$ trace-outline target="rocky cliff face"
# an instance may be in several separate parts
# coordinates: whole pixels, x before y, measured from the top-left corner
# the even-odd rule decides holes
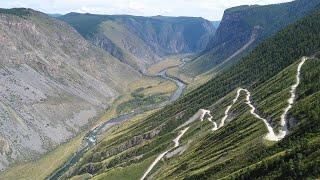
[[[27,9],[13,9],[9,10],[0,10],[0,54],[1,58],[0,67],[0,167],[1,171],[13,162],[33,158],[50,150],[61,143],[72,137],[97,116],[103,110],[107,108],[109,103],[115,98],[127,84],[139,78],[139,74],[130,67],[122,63],[106,52],[95,47],[89,43],[71,27],[65,23],[54,19],[44,14]]]
[[[188,52],[197,52],[203,50],[204,47],[208,38],[215,30],[211,23],[206,20],[201,18],[183,17],[171,17],[158,16],[149,18],[143,17],[135,17],[127,18],[123,17],[118,19],[118,21],[123,23],[127,28],[136,34],[148,44],[151,48],[157,54],[161,56],[169,54],[181,53]]]
[[[180,53],[190,53],[199,52],[205,48],[210,36],[215,32],[215,29],[211,22],[201,18],[181,17],[166,17],[162,16],[148,17],[129,16],[125,15],[121,16],[113,16],[86,14],[71,13],[59,18],[74,26],[84,37],[96,44],[120,59],[121,56],[125,57],[123,61],[135,67],[140,67],[140,68],[160,60],[163,56]],[[121,54],[117,53],[120,51],[114,51],[114,44],[123,52]],[[91,21],[89,25],[87,21]]]
[[[188,71],[195,74],[199,74],[210,70],[213,68],[220,68],[221,63],[226,63],[224,61],[228,60],[228,63],[232,64],[234,60],[238,59],[247,52],[252,49],[262,41],[271,36],[288,25],[294,22],[298,19],[306,15],[315,9],[320,3],[318,0],[297,0],[292,2],[280,4],[260,6],[255,5],[253,6],[241,6],[228,9],[224,13],[223,18],[215,34],[208,44],[205,50],[196,57],[193,62],[188,65],[187,66]],[[252,43],[252,37],[256,37]],[[241,53],[237,53],[237,52],[242,49]]]
[[[220,24],[220,28],[217,29],[217,31],[215,35],[208,44],[205,50],[209,50],[223,43],[226,43],[233,42],[235,39],[239,41],[243,44],[245,43],[247,39],[249,39],[252,29],[252,27],[243,20],[245,16],[243,12],[230,12],[226,11]]]

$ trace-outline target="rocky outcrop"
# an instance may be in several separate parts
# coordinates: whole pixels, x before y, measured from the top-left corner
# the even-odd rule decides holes
[[[99,157],[99,161],[102,158],[107,158],[114,155],[122,152],[138,145],[148,140],[150,140],[159,134],[163,126],[160,126],[160,127],[149,132],[144,134],[135,136],[128,140],[122,143],[118,146],[113,148],[106,151],[100,152],[101,153],[94,155],[97,157]]]
[[[201,18],[185,17],[173,17],[155,16],[157,17],[145,18],[139,18],[135,17],[127,18],[120,18],[116,21],[121,21],[128,29],[136,34],[143,40],[147,43],[156,54],[161,56],[171,54],[191,52],[199,52],[206,45],[206,41],[209,37],[215,30],[211,23],[206,20]]]
[[[115,164],[116,159],[110,162],[104,163],[102,163],[98,162],[102,159],[108,159],[106,158],[116,155],[122,156],[118,154],[120,154],[131,148],[136,147],[147,141],[152,139],[158,135],[161,131],[163,129],[164,125],[162,125],[155,129],[143,134],[135,136],[127,140],[126,140],[117,146],[115,147],[110,148],[106,147],[105,150],[94,153],[92,157],[90,159],[90,163],[83,165],[79,167],[75,166],[75,167],[65,174],[65,178],[67,178],[67,176],[77,175],[79,172],[84,173],[95,174],[99,172],[103,169],[108,169],[112,168]],[[126,163],[129,163],[129,161],[136,161],[140,159],[143,155],[139,155],[131,159],[126,160]]]
[[[123,62],[124,60],[125,62],[125,58],[121,49],[114,44],[110,39],[104,36],[99,37],[98,35],[96,38],[95,36],[93,40],[90,40],[94,43],[93,44],[99,47],[100,47],[105,50],[118,59]]]
[[[108,107],[109,103],[116,98],[123,88],[129,83],[139,78],[139,74],[130,67],[122,63],[109,54],[95,47],[89,43],[71,27],[65,23],[54,19],[44,14],[28,9],[12,9],[5,12],[0,12],[0,53],[1,57],[0,68],[0,144],[6,145],[1,148],[0,163],[0,168],[3,169],[12,163],[17,161],[31,159],[49,151],[56,146],[74,136],[104,110]]]

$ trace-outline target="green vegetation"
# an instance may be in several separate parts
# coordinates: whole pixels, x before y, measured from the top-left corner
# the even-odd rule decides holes
[[[146,97],[140,92],[144,90],[143,88],[142,88],[135,91],[130,95],[134,98],[126,102],[119,104],[119,107],[118,105],[117,110],[118,114],[128,113],[129,112],[137,109],[141,107],[145,107],[146,106],[160,103],[169,100],[169,96],[168,96],[164,94],[158,94],[150,95]]]
[[[275,128],[279,120],[279,115],[286,105],[286,101],[289,96],[289,87],[293,84],[297,66],[301,57],[311,55],[320,50],[320,21],[320,12],[316,12],[290,26],[264,42],[238,63],[220,73],[206,84],[187,94],[176,102],[143,119],[130,123],[123,127],[117,127],[107,133],[104,140],[88,153],[84,157],[69,174],[73,176],[89,173],[95,176],[120,168],[125,171],[159,154],[173,145],[172,140],[179,132],[178,127],[202,107],[212,111],[214,121],[220,121],[226,108],[231,102],[235,95],[235,89],[240,86],[247,88],[252,92],[253,101],[263,116],[271,120]],[[319,168],[319,126],[320,98],[319,73],[320,62],[317,58],[307,62],[302,71],[301,84],[298,89],[298,99],[289,115],[291,134],[278,143],[267,142],[263,138],[267,131],[263,123],[250,114],[248,106],[244,104],[244,94],[240,96],[239,100],[232,108],[228,125],[214,133],[210,131],[212,124],[208,122],[194,122],[189,130],[181,140],[181,147],[185,147],[186,151],[181,155],[177,155],[160,163],[152,172],[153,177],[159,179],[206,179],[229,178],[247,179],[253,177],[276,178],[280,179],[285,177],[298,178],[305,177],[316,178],[320,176]]]
[[[155,64],[154,64],[148,68],[148,72],[151,74],[155,75],[165,69],[170,69],[176,67],[177,67],[181,64],[180,59],[181,59],[186,55],[173,55],[175,56],[170,56],[163,60]]]
[[[299,120],[298,126],[294,127],[294,131],[290,136],[280,143],[266,149],[260,150],[249,156],[251,162],[258,162],[231,175],[232,177],[237,179],[256,178],[258,177],[268,179],[270,178],[275,179],[291,178],[292,179],[302,179],[308,177],[315,179],[320,177],[320,158],[319,153],[320,143],[319,139],[320,133],[320,119],[319,115],[320,109],[320,87],[318,83],[313,83],[319,80],[320,70],[319,72],[320,63],[319,58],[308,62],[303,70],[302,78],[302,82],[298,90],[299,99],[297,105],[295,105],[291,113],[291,115]],[[273,154],[278,154],[282,151],[281,155],[274,156],[271,158],[266,158]]]
[[[262,138],[266,133],[264,126],[262,122],[252,117],[248,112],[248,107],[244,105],[243,94],[238,101],[232,109],[232,122],[216,133],[210,133],[201,138],[195,138],[189,148],[187,153],[176,159],[169,160],[167,167],[158,170],[160,178],[176,177],[190,179],[199,179],[238,178],[243,179],[263,177],[263,172],[257,172],[256,175],[248,173],[247,176],[241,177],[251,169],[256,167],[261,167],[261,162],[282,158],[288,152],[295,154],[298,149],[293,150],[298,147],[304,147],[303,143],[314,144],[319,136],[319,130],[311,136],[306,136],[305,132],[312,132],[306,129],[302,130],[305,134],[301,134],[294,141],[290,140],[297,129],[301,129],[304,123],[300,123],[295,127],[291,129],[294,133],[289,136],[279,143],[267,143]],[[254,102],[258,108],[259,113],[263,114],[274,106],[278,106],[271,115],[263,115],[263,117],[267,117],[273,120],[279,118],[279,113],[283,110],[288,95],[289,89],[284,87],[289,84],[293,84],[294,79],[289,77],[294,76],[297,65],[299,61],[285,69],[269,81],[257,87],[252,89]],[[298,109],[301,104],[310,97],[301,96],[300,94],[307,89],[313,89],[319,86],[314,83],[308,83],[306,76],[310,69],[315,73],[311,76],[318,78],[320,63],[315,60],[308,61],[303,69],[302,83],[299,87],[299,98],[297,103],[293,106]],[[223,111],[227,105],[231,103],[231,98],[235,96],[234,92],[210,107],[210,108],[215,115],[214,120],[218,121],[221,119]],[[306,156],[299,157],[305,162],[312,162],[311,166],[317,166],[317,161],[313,161]],[[271,173],[272,163],[268,166],[262,166],[266,174]],[[314,177],[309,172],[300,172],[301,176],[307,176]],[[312,148],[305,151],[311,154],[317,151]],[[312,98],[314,93],[318,94],[320,89],[317,89],[310,94]],[[286,173],[282,169],[274,168],[280,171],[276,174]],[[318,102],[312,100],[313,107]],[[291,113],[289,117],[299,117]],[[291,125],[298,122],[290,121]],[[263,179],[274,178],[278,177],[266,177]],[[270,91],[270,95],[265,93]],[[318,109],[320,105],[316,105]],[[314,125],[311,121],[310,125]],[[286,178],[286,174],[282,175]],[[307,86],[309,88],[303,89]],[[266,169],[269,166],[270,169]],[[300,178],[292,176],[294,178]]]
[[[66,21],[78,31],[82,36],[86,37],[90,37],[94,35],[97,31],[98,29],[98,25],[105,20],[105,17],[97,15],[84,14],[74,13],[69,13],[68,15],[60,16],[59,19]]]
[[[98,180],[104,180],[106,179],[111,180],[130,179],[139,179],[144,172],[145,169],[148,168],[149,164],[151,164],[154,159],[154,157],[147,159],[144,161],[140,163],[130,165],[129,167],[123,168],[121,167],[113,169],[107,172],[93,178],[93,179]]]
[[[213,120],[219,122],[235,95],[235,88],[240,87],[248,88],[252,93],[252,100],[262,116],[268,119],[275,128],[278,126],[281,113],[286,106],[289,95],[289,86],[293,84],[297,65],[301,56],[310,56],[320,50],[320,10],[313,14],[296,22],[260,44],[237,63],[219,71],[213,79],[183,97],[174,103],[152,113],[145,113],[132,120],[111,128],[104,134],[103,139],[98,145],[86,152],[82,159],[65,174],[64,178],[129,179],[139,179],[148,166],[158,154],[173,147],[173,139],[180,131],[179,126],[186,121],[201,108],[209,109],[214,116]],[[210,130],[213,125],[209,122],[192,122],[188,131],[181,140],[181,146],[174,150],[181,150],[171,157],[166,157],[152,170],[152,176],[157,179],[216,179],[220,178],[245,179],[255,178],[272,179],[297,179],[310,178],[315,179],[320,177],[320,139],[320,87],[319,83],[320,71],[320,59],[314,58],[306,63],[302,71],[301,84],[298,89],[296,102],[288,115],[291,134],[281,141],[276,143],[267,141],[263,138],[266,133],[265,125],[249,113],[249,109],[242,94],[231,110],[231,114],[226,126],[214,132]],[[129,84],[134,80],[121,84],[118,88],[131,86],[123,93],[131,92],[117,99],[118,107],[113,107],[105,117],[127,112],[134,110],[140,107],[162,102],[168,98],[168,94],[174,85],[157,81],[137,85]],[[63,163],[79,146],[81,138],[71,144],[67,144],[38,162],[31,163],[24,166],[18,166],[12,171],[8,171],[1,175],[4,179],[19,178],[43,178]],[[85,14],[85,18],[75,22],[75,26],[81,26],[81,33],[91,37],[96,35],[97,30],[104,30],[111,28],[125,32],[128,27],[136,28],[146,24],[146,18],[142,17],[122,16],[98,16]],[[193,31],[197,18],[173,18],[159,16],[148,19],[148,24],[153,28],[147,30],[143,29],[136,34],[137,41],[154,42],[141,35],[151,31],[161,35],[162,30],[172,28],[167,23],[173,23],[183,22],[186,28],[182,33],[190,35],[188,51],[197,49],[195,42],[202,30]],[[289,21],[283,22],[287,15],[294,15],[292,22],[306,13],[315,6],[316,1],[310,1],[310,7],[300,8],[304,11],[294,12],[297,8],[287,9],[285,16],[270,17],[276,24],[268,24],[269,19],[260,22],[255,19],[246,19],[247,23],[239,25],[246,31],[257,24],[264,27],[263,39],[287,25]],[[260,12],[263,19],[269,8],[256,11],[260,6],[234,8],[233,11],[248,10],[249,18]],[[111,30],[103,32],[115,38],[110,40],[117,52],[122,50],[118,41],[122,35],[132,35],[124,33],[116,33]],[[97,49],[84,56],[74,52],[87,63],[86,58],[97,52],[102,53],[97,59],[105,60],[103,53]],[[125,73],[114,73],[115,83],[131,77]],[[78,83],[78,79],[84,79],[70,71],[68,78]],[[102,64],[99,72],[111,72],[112,66]],[[238,49],[244,39],[239,39],[231,49],[224,47],[227,51]],[[165,47],[160,46],[158,54],[171,53]],[[91,68],[92,64],[79,63],[85,64],[86,70],[91,72],[90,77],[95,75]],[[73,43],[61,43],[65,46],[75,45],[79,42],[75,37]],[[282,11],[282,5],[277,5],[272,13]],[[11,13],[20,16],[19,12],[7,10],[2,13]],[[68,66],[58,69],[67,72]],[[35,171],[39,169],[44,169],[40,174]],[[147,45],[152,50],[159,48]],[[66,53],[69,48],[62,48]],[[305,0],[295,1],[299,4]],[[238,33],[245,38],[246,34]],[[120,62],[118,69],[123,68]],[[52,26],[48,30],[59,27]],[[132,42],[133,47],[138,42]],[[158,22],[165,21],[164,25]],[[165,44],[171,43],[165,40]]]
[[[5,14],[13,15],[17,16],[22,17],[28,16],[30,13],[31,12],[27,9],[23,8],[19,8],[5,9],[0,8],[0,13]]]

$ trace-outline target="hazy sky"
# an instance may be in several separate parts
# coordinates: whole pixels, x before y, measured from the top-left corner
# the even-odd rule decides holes
[[[146,16],[160,15],[175,16],[188,16],[203,17],[210,20],[220,20],[225,9],[230,7],[247,4],[249,5],[256,4],[271,4],[291,1],[293,0],[0,0],[0,8],[25,7],[31,8],[48,13],[60,13],[64,14],[70,12],[83,12],[102,14],[126,14]]]

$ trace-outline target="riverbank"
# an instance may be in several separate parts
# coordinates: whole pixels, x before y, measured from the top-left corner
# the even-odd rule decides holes
[[[177,79],[167,76],[166,71],[168,70],[164,69],[155,77],[159,77],[174,82],[177,86],[178,87],[174,93],[170,97],[169,101],[154,105],[150,105],[139,109],[129,113],[121,115],[117,117],[108,120],[95,127],[95,128],[91,130],[84,136],[82,145],[76,153],[62,166],[50,175],[47,179],[57,179],[66,172],[67,172],[69,168],[76,164],[83,155],[86,152],[97,144],[99,135],[104,132],[109,128],[115,125],[117,125],[125,121],[127,121],[140,114],[142,114],[146,112],[163,107],[168,104],[178,99],[183,93],[186,87],[186,85],[181,81]]]

